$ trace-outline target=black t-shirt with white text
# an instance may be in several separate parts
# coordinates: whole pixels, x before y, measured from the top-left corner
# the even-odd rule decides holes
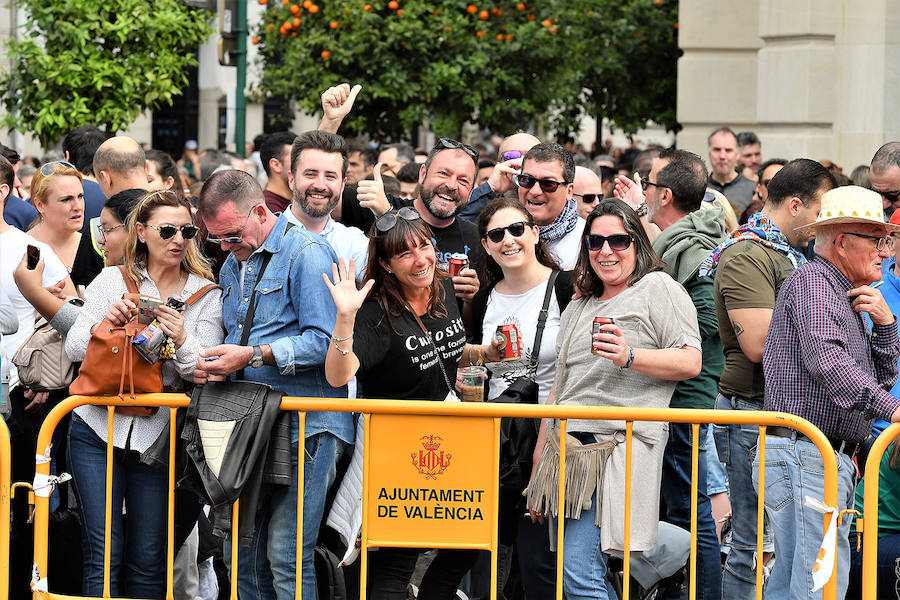
[[[440,228],[432,226],[433,238],[436,251],[437,264],[446,270],[451,255],[455,253],[466,254],[469,260],[470,269],[475,267],[483,250],[481,245],[477,226],[456,217],[449,227]]]
[[[437,361],[435,347],[439,353],[451,385],[455,382],[459,359],[466,344],[464,327],[454,299],[452,282],[446,278],[442,283],[445,291],[446,317],[438,317],[427,313],[420,316],[422,323],[431,334],[433,341],[432,345],[412,314],[407,310],[396,317],[388,317],[374,298],[367,299],[357,314],[354,330],[353,350],[360,362],[359,376],[362,396],[372,399],[444,400],[449,390]]]

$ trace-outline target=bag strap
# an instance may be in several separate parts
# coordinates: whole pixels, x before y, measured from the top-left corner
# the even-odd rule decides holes
[[[253,288],[242,328],[242,332],[239,346],[244,346],[248,343],[256,308],[256,288],[263,276],[266,269],[274,254],[269,252],[264,252],[263,258],[259,270],[256,281],[253,286]],[[244,380],[244,369],[240,369],[235,377],[239,380]],[[283,236],[293,227],[293,223],[288,222],[284,231]]]
[[[548,317],[550,300],[559,271],[553,270],[550,275],[548,280],[541,310],[539,314],[535,339],[532,348],[531,359],[528,366],[528,371],[532,373],[536,372],[538,364],[538,356],[542,341],[542,337],[546,322]]]
[[[208,284],[201,288],[187,299],[185,300],[185,304],[192,305],[210,291],[219,288],[219,286],[215,284]]]
[[[455,392],[455,386],[452,385],[446,371],[441,358],[441,354],[434,343],[431,332],[424,325],[420,318],[412,308],[407,303],[407,308],[413,316],[431,344],[437,358],[437,362],[449,392]]]
[[[128,292],[138,294],[140,293],[135,281],[131,278],[127,272],[126,268],[122,265],[117,265],[125,282]]]

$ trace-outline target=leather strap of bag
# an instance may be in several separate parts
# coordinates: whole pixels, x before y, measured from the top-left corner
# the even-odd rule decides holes
[[[449,391],[455,393],[455,386],[452,385],[442,361],[440,352],[436,347],[431,332],[425,326],[420,318],[408,303],[406,307],[413,316],[431,344],[436,356],[438,365]]]
[[[539,351],[541,346],[543,333],[548,316],[549,309],[549,305],[556,280],[560,272],[554,269],[549,276],[541,310],[539,314],[538,322],[530,360],[527,371],[529,375],[533,377],[536,373],[539,359]]]
[[[118,267],[126,284],[127,289],[129,293],[139,294],[139,290],[135,282],[129,275],[124,265],[119,265]]]
[[[185,301],[185,305],[192,305],[204,296],[211,290],[219,288],[219,286],[215,284],[208,284],[201,288],[187,299]]]

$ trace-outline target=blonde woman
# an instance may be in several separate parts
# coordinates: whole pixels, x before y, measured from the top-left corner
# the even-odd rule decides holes
[[[81,232],[84,220],[84,196],[81,173],[71,164],[65,161],[52,161],[44,164],[34,175],[31,186],[32,201],[39,214],[39,218],[28,232],[33,238],[49,246],[70,272],[81,240]]]

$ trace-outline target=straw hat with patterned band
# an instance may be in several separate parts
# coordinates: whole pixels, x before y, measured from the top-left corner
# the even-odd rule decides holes
[[[808,233],[820,226],[850,223],[857,223],[879,225],[884,227],[887,233],[900,232],[900,225],[885,222],[881,195],[871,190],[857,186],[842,186],[830,190],[823,195],[819,214],[815,222],[796,228],[796,232]]]

